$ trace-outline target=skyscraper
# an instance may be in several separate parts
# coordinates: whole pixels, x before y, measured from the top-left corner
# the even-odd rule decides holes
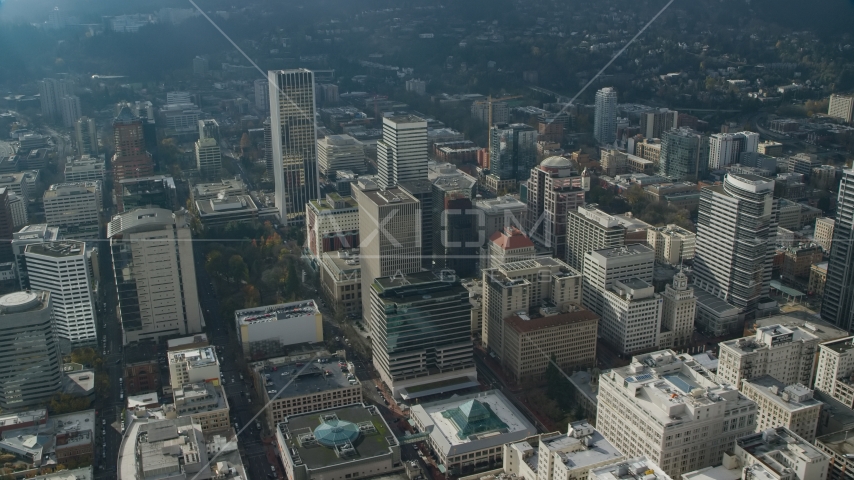
[[[318,199],[319,189],[317,171],[314,72],[305,69],[271,71],[268,73],[273,161],[273,177],[275,188],[275,205],[278,210],[282,224],[299,223],[304,221],[305,205],[309,200]]]
[[[708,161],[709,169],[721,169],[732,164],[739,163],[739,157],[742,152],[756,152],[759,140],[759,134],[754,132],[745,131],[736,133],[720,133],[711,135],[709,139],[709,156]]]
[[[393,275],[408,274],[420,271],[422,263],[421,240],[421,223],[422,215],[420,201],[399,187],[382,191],[372,179],[362,177],[352,187],[352,195],[359,207],[360,254],[362,291],[363,317],[366,324],[370,325],[370,299],[371,283],[377,278]]]
[[[91,181],[70,183],[63,183],[51,185],[44,193],[43,198],[45,221],[50,225],[59,227],[65,239],[94,240],[99,238],[100,218],[103,202],[103,194],[100,180]]]
[[[383,117],[383,138],[377,142],[377,165],[378,173],[377,177],[378,185],[383,189],[391,188],[408,181],[425,180],[427,176],[427,122],[421,118],[411,115]]]
[[[49,292],[33,290],[11,293],[0,297],[0,408],[10,410],[47,403],[53,395],[60,391],[62,384],[62,366],[60,352],[57,346]]]
[[[119,306],[119,318],[122,328],[124,344],[148,340],[157,341],[164,337],[202,332],[202,325],[195,272],[191,232],[187,223],[186,214],[158,208],[139,208],[113,216],[106,233],[109,238]]]
[[[616,139],[617,99],[617,91],[610,87],[600,89],[596,94],[595,99],[594,128],[594,137],[598,143],[606,145],[613,144]]]
[[[854,330],[854,244],[851,243],[854,238],[854,170],[845,168],[839,186],[837,206],[837,214],[834,224],[824,293],[821,310],[821,315],[823,319],[843,329],[850,331]]]
[[[146,150],[142,119],[134,115],[129,108],[125,106],[121,110],[113,122],[113,130],[115,154],[112,159],[115,185],[118,186],[118,182],[123,179],[145,177],[152,175],[154,170],[154,164],[150,155]]]
[[[532,240],[550,249],[555,257],[563,259],[566,255],[567,231],[567,213],[585,204],[585,191],[583,187],[583,178],[573,168],[571,161],[563,157],[549,157],[532,169],[528,182],[527,209],[525,220],[526,232]]]
[[[264,157],[266,170],[265,173],[266,178],[272,179],[274,174],[273,161],[274,154],[273,156],[271,121],[270,117],[267,117],[263,123],[264,137]]]
[[[708,168],[708,138],[687,127],[683,127],[663,133],[661,141],[661,150],[659,164],[659,174],[668,177],[678,180],[696,180],[704,176]]]
[[[13,250],[10,242],[13,236],[14,221],[10,204],[9,195],[13,191],[6,187],[0,187],[0,239],[3,239],[0,243],[0,262],[8,262],[13,261]]]
[[[475,194],[476,179],[458,170],[452,164],[439,167],[432,181],[432,234],[433,260],[438,268],[453,269],[461,278],[473,275],[478,258],[478,247],[482,244],[477,239],[476,227],[480,218],[473,209]]]
[[[567,228],[566,263],[578,271],[582,271],[583,267],[585,254],[590,251],[621,246],[625,243],[626,228],[620,224],[618,219],[600,210],[596,204],[580,206],[568,212]]]
[[[661,138],[663,133],[678,127],[678,112],[663,108],[655,111],[640,114],[640,132],[646,139]]]
[[[85,116],[79,118],[75,123],[75,128],[76,146],[78,155],[89,155],[94,156],[98,155],[98,145],[97,132],[94,120]]]
[[[349,135],[329,135],[321,139],[318,139],[318,165],[320,172],[324,175],[328,176],[340,170],[349,170],[356,173],[364,173],[366,168],[365,155],[365,148],[363,144]]]
[[[663,300],[662,311],[662,331],[668,335],[671,341],[667,342],[674,346],[682,346],[690,344],[692,337],[696,307],[696,300],[693,289],[688,286],[688,278],[681,270],[674,276],[672,284],[666,285],[665,291],[661,296]]]
[[[471,341],[471,304],[468,299],[468,292],[454,274],[424,272],[401,274],[377,278],[371,282],[369,290],[370,302],[365,308],[370,310],[371,335],[374,366],[395,397],[417,396],[405,388],[439,382],[456,384],[458,389],[471,385],[477,379]],[[445,391],[454,389],[447,385]]]
[[[755,175],[730,173],[725,176],[723,184],[702,188],[699,207],[694,264],[694,286],[720,298],[741,309],[743,314],[749,315],[755,311],[760,297],[768,294],[774,253],[777,227],[777,200],[773,197],[775,181]]]
[[[854,115],[854,96],[846,95],[832,94],[830,97],[828,111],[828,116],[838,118],[847,123],[851,123]]]
[[[269,97],[270,99],[269,90],[269,82],[265,79],[258,79],[254,81],[255,104],[256,108],[259,112],[269,112],[270,106]]]
[[[59,80],[50,78],[46,78],[39,82],[40,101],[42,114],[47,120],[52,122],[61,118],[61,107],[60,100],[64,97],[72,94],[72,84],[66,80]]]
[[[61,98],[59,103],[61,115],[63,123],[66,127],[74,127],[76,122],[82,115],[81,110],[80,99],[75,95],[68,95]]]
[[[63,353],[68,353],[75,347],[97,345],[96,317],[92,293],[93,281],[91,277],[91,265],[83,241],[67,241],[31,244],[25,247],[25,257],[31,289],[50,292],[52,301],[52,310],[55,324],[56,334],[60,341],[60,348]]]
[[[195,143],[195,149],[196,163],[200,176],[204,179],[215,180],[219,179],[222,166],[221,151],[219,144],[219,127],[216,120],[210,119],[208,120],[199,120],[198,124],[199,128],[199,139]]]
[[[523,179],[527,172],[536,165],[537,155],[536,143],[537,131],[531,126],[524,124],[509,124],[494,124],[489,133],[490,137],[489,148],[489,165],[490,173],[503,180],[510,179]]]

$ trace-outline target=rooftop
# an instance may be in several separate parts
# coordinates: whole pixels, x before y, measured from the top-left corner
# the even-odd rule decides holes
[[[595,250],[589,253],[589,254],[602,259],[616,258],[647,254],[654,254],[654,250],[646,244],[638,243],[639,244],[634,244],[617,247]]]
[[[579,469],[622,457],[622,453],[606,439],[585,420],[571,422],[567,434],[548,438],[544,438],[540,441],[551,451],[559,454],[559,458],[568,469]]]
[[[184,350],[174,351],[168,352],[168,359],[170,364],[186,362],[188,363],[190,368],[207,366],[213,364],[218,364],[218,360],[213,347],[202,347]]]
[[[361,404],[300,415],[290,416],[276,426],[286,439],[287,448],[283,449],[289,454],[296,465],[304,465],[311,470],[358,461],[391,454],[391,446],[398,446],[397,441],[383,418],[373,406],[367,407]]]
[[[854,337],[847,337],[839,340],[823,343],[819,346],[823,349],[827,349],[836,352],[840,354],[846,353],[854,348]]]
[[[779,474],[799,461],[812,462],[827,458],[818,448],[796,435],[783,426],[771,429],[736,439],[736,445],[755,457],[765,465]],[[786,458],[781,461],[780,456]]]
[[[743,380],[743,384],[749,384],[754,387],[766,398],[771,399],[776,405],[782,409],[794,412],[822,405],[823,403],[813,398],[813,391],[801,384],[796,384],[787,386],[769,375],[764,375],[759,377],[748,380]]]
[[[625,462],[596,468],[590,470],[588,478],[593,480],[672,480],[660,467],[650,460],[645,457],[638,457]]]
[[[817,315],[802,311],[792,311],[787,313],[754,319],[753,322],[755,326],[781,325],[792,330],[799,329],[806,331],[815,336],[822,342],[839,339],[849,336],[848,332],[824,321]]]
[[[239,325],[246,325],[282,321],[291,318],[301,317],[318,314],[319,310],[314,300],[306,300],[296,302],[239,310],[235,311],[235,317]]]
[[[509,227],[505,230],[496,232],[490,237],[490,241],[494,243],[503,250],[513,250],[521,248],[534,248],[534,244],[525,234],[515,227]]]
[[[550,328],[595,320],[599,319],[598,315],[583,308],[574,311],[547,316],[533,317],[526,315],[522,316],[514,315],[506,318],[504,321],[509,327],[519,333],[526,333]]]
[[[84,467],[71,470],[63,470],[38,476],[32,477],[33,480],[93,480],[93,466],[88,467]]]
[[[196,345],[200,346],[209,345],[208,336],[204,333],[199,333],[191,336],[172,339],[167,340],[167,350],[174,350],[181,349],[182,346],[189,345]]]
[[[65,257],[80,256],[84,254],[85,245],[83,242],[67,240],[47,243],[32,244],[25,246],[25,252],[52,257]]]
[[[348,378],[349,373],[344,373],[337,363],[338,359],[328,354],[320,359],[313,358],[301,361],[293,361],[272,366],[265,366],[257,371],[257,374],[264,377],[269,399],[279,393],[277,400],[354,386]],[[312,362],[306,368],[303,362]],[[358,379],[354,379],[355,385],[358,385]]]

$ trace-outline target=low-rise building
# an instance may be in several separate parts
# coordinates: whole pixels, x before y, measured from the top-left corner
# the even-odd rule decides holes
[[[605,466],[593,469],[589,472],[588,480],[673,480],[662,468],[645,456],[629,459],[624,462]]]
[[[329,135],[325,137],[317,140],[317,155],[318,169],[322,174],[327,176],[339,170],[348,170],[359,173],[364,173],[366,168],[365,155],[365,147],[361,142],[349,135]]]
[[[197,183],[191,188],[190,192],[193,202],[218,198],[222,193],[226,196],[239,196],[247,194],[245,183],[238,177],[230,179],[223,179],[217,182],[205,183]]]
[[[238,339],[242,347],[245,358],[253,361],[285,354],[286,347],[297,344],[323,342],[323,332],[322,315],[313,299],[260,307],[234,311]]]
[[[835,222],[835,219],[823,217],[815,219],[814,241],[821,246],[825,253],[829,254],[831,247]]]
[[[820,262],[810,266],[810,273],[808,287],[808,292],[820,298],[823,294],[827,276],[828,262]]]
[[[88,410],[67,414],[49,416],[45,409],[25,412],[33,416],[30,418],[24,417],[25,413],[21,413],[14,417],[6,416],[1,418],[11,424],[3,432],[3,437],[0,441],[0,451],[13,454],[32,467],[42,467],[50,465],[74,462],[87,463],[93,460],[96,427],[94,410]]]
[[[250,223],[257,220],[259,209],[250,195],[243,195],[227,196],[222,192],[217,198],[202,200],[197,200],[195,204],[201,224],[206,228],[219,227],[223,227],[232,222],[239,223]]]
[[[779,426],[784,426],[810,443],[815,437],[823,403],[813,398],[813,391],[801,384],[786,385],[770,376],[766,375],[749,380],[743,380],[740,390],[747,397],[756,402],[758,409],[756,432]]]
[[[780,270],[783,278],[794,281],[808,279],[810,275],[812,265],[821,262],[823,258],[822,248],[817,244],[803,244],[785,248],[783,252],[783,262]]]
[[[229,408],[225,392],[218,379],[212,382],[199,382],[182,385],[178,388],[173,389],[174,407],[177,416],[190,416],[197,420],[204,433],[230,429]]]
[[[536,430],[502,393],[496,390],[489,391],[457,396],[448,399],[422,403],[411,407],[411,419],[419,430],[428,434],[427,442],[441,464],[454,476],[503,461],[503,444],[517,442],[536,434]]]
[[[358,478],[387,475],[404,469],[401,457],[401,447],[377,407],[358,404],[345,407],[332,408],[307,414],[291,415],[276,425],[276,438],[280,457],[289,480],[312,480]]]
[[[586,420],[569,423],[567,434],[556,432],[537,435],[518,442],[505,444],[503,448],[503,472],[523,479],[538,480],[566,480],[587,479],[589,470],[623,462],[626,458]]]
[[[776,427],[767,429],[755,434],[745,436],[737,439],[735,444],[734,455],[739,461],[742,469],[753,474],[752,478],[768,478],[760,473],[767,472],[771,478],[798,480],[823,479],[828,478],[829,456],[813,445],[784,427]]]
[[[123,369],[124,387],[128,396],[135,395],[142,393],[157,391],[160,389],[160,366],[156,358],[152,356],[150,347],[147,345],[142,346],[138,345],[130,345],[123,348],[123,358],[124,356]]]
[[[353,365],[343,361],[343,355],[331,355],[323,348],[319,350],[298,351],[289,356],[269,359],[253,365],[253,380],[265,409],[266,419],[269,425],[275,425],[291,415],[297,415],[362,403],[362,385],[353,373]]]
[[[64,170],[65,182],[73,183],[74,182],[82,182],[99,180],[103,182],[105,178],[105,158],[103,154],[99,156],[92,156],[87,154],[77,157],[70,157],[66,160]]]
[[[170,372],[170,383],[173,391],[179,389],[184,385],[211,380],[219,381],[221,377],[220,365],[213,347],[202,347],[197,348],[168,352],[167,356]]]
[[[122,440],[117,461],[117,480],[157,480],[161,479],[184,480],[207,480],[213,478],[208,452],[200,424],[194,417],[181,417],[174,419],[164,419],[150,416],[131,421]]]

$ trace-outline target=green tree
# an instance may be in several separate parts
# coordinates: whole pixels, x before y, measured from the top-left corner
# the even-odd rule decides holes
[[[246,281],[248,278],[248,268],[242,256],[235,254],[230,257],[228,261],[228,275],[233,282],[237,282]]]
[[[293,262],[289,262],[287,272],[287,277],[285,285],[285,294],[288,296],[292,296],[296,294],[299,290],[300,282],[299,274]]]

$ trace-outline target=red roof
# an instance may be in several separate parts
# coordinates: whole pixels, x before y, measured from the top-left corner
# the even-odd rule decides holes
[[[495,232],[490,238],[490,240],[504,250],[511,250],[529,247],[534,247],[533,242],[518,229],[514,227],[511,227],[504,231]]]

